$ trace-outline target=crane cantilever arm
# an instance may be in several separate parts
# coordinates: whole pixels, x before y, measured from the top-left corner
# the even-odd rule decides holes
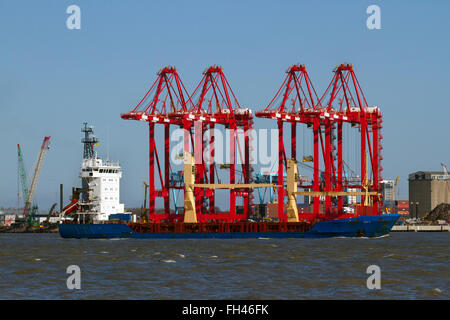
[[[31,204],[33,200],[35,191],[39,177],[42,166],[43,161],[46,151],[49,147],[49,144],[50,136],[46,136],[43,141],[39,155],[31,184],[29,192],[27,196],[27,197],[24,209],[24,215],[27,216],[29,211],[31,207]]]

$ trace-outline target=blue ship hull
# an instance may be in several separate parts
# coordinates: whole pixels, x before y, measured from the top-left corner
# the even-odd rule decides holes
[[[210,232],[188,233],[147,233],[135,232],[126,224],[59,224],[59,232],[62,238],[75,238],[104,239],[123,238],[146,239],[203,239],[207,238],[226,239],[249,238],[316,238],[339,237],[379,237],[388,234],[400,216],[399,214],[388,214],[382,215],[364,216],[353,218],[331,220],[316,223],[311,229],[306,232],[230,232],[218,233]]]

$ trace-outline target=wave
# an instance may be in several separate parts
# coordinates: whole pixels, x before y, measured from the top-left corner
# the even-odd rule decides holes
[[[171,263],[176,263],[176,261],[171,259],[166,259],[168,260],[160,260],[160,262]]]
[[[383,235],[375,237],[352,237],[340,236],[330,237],[333,239],[379,239],[387,237],[391,236],[389,235],[391,234],[387,234]]]

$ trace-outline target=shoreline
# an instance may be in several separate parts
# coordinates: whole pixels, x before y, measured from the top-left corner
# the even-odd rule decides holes
[[[416,224],[418,225],[394,225],[392,229],[391,228],[391,232],[450,232],[450,224],[440,225]]]
[[[52,227],[19,227],[15,228],[7,227],[0,227],[0,233],[58,233],[58,227],[50,226]]]

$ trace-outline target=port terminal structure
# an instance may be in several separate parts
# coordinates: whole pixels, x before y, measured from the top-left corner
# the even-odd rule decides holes
[[[189,223],[212,222],[233,222],[248,221],[253,209],[253,189],[258,188],[277,188],[278,202],[278,221],[283,222],[316,221],[367,215],[381,214],[382,200],[380,191],[381,171],[381,139],[382,117],[379,109],[368,105],[351,64],[342,64],[333,69],[334,75],[324,94],[319,99],[304,65],[298,64],[288,68],[285,80],[273,99],[265,109],[255,113],[256,117],[276,120],[278,125],[278,168],[277,183],[255,183],[251,161],[251,136],[249,132],[253,129],[254,117],[250,109],[241,108],[220,66],[211,66],[206,69],[200,82],[193,93],[189,95],[179,76],[176,67],[167,66],[157,73],[157,79],[142,99],[131,111],[121,114],[121,119],[147,121],[149,128],[149,201],[148,222],[184,222]],[[359,131],[360,139],[360,158],[361,170],[358,181],[345,178],[342,147],[344,143],[342,131],[344,123]],[[298,123],[305,125],[313,130],[313,179],[303,181],[298,173],[297,132]],[[214,162],[214,128],[219,125],[224,126],[229,134],[229,164],[220,165],[229,169],[229,183],[218,183],[217,168]],[[170,163],[170,125],[184,129],[184,171],[173,172]],[[229,212],[215,212],[215,192],[219,189],[229,190]],[[184,213],[172,212],[170,208],[170,196],[173,189],[184,190]],[[164,167],[161,166],[155,141],[155,128],[157,124],[164,126]],[[298,214],[297,195],[309,196],[314,200],[311,212]],[[358,211],[352,214],[343,210],[345,196],[359,196],[361,201]],[[283,139],[283,127],[285,123],[291,124],[291,139],[290,158],[287,157]],[[242,161],[242,183],[236,183],[236,159],[238,155]],[[164,213],[156,213],[155,200],[160,196],[164,201]],[[155,180],[156,166],[162,189],[157,190]],[[242,211],[237,211],[236,198],[242,198]],[[195,157],[204,157],[205,149],[209,154],[209,162]],[[209,130],[209,142],[203,139],[204,133]],[[244,134],[243,141],[239,137],[240,132]],[[287,196],[287,207],[284,200]],[[288,108],[288,101],[292,102]]]

